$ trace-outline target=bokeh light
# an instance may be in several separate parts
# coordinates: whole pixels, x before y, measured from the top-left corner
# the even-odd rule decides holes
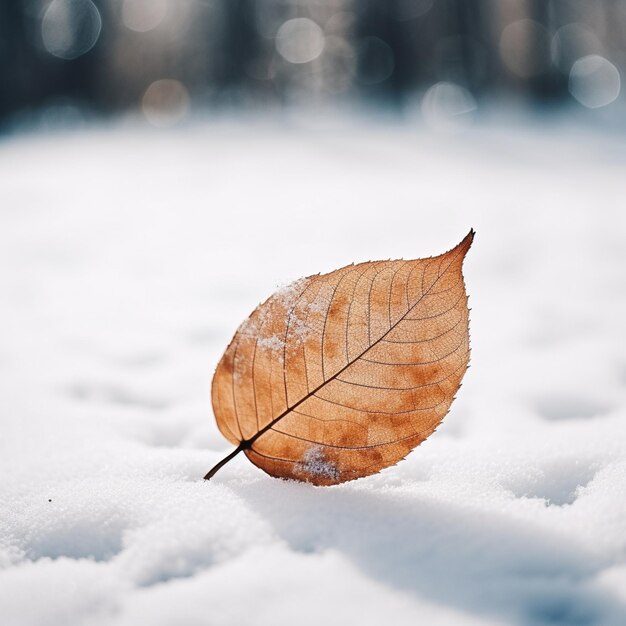
[[[424,119],[428,126],[437,130],[450,131],[457,130],[472,122],[471,114],[478,107],[475,99],[469,90],[457,84],[449,82],[439,82],[429,88],[422,99],[421,109]]]
[[[621,87],[621,78],[616,66],[607,59],[599,55],[588,55],[576,61],[572,67],[569,78],[569,91],[576,100],[586,107],[594,109],[605,106],[616,100],[619,95]]]
[[[148,122],[155,126],[163,128],[175,125],[187,116],[190,106],[190,100],[188,91],[180,81],[171,79],[160,79],[152,83],[146,90],[142,99],[142,111]]]
[[[53,0],[46,9],[41,22],[41,32],[42,42],[46,50],[55,57],[67,60],[75,59],[92,49],[98,40],[101,31],[102,21],[98,9],[91,0]]]
[[[307,18],[294,18],[283,23],[278,30],[275,42],[277,51],[287,61],[294,64],[302,64],[310,62],[318,58],[324,49],[325,41],[325,36],[320,26],[312,20]]]
[[[500,56],[509,70],[521,78],[527,78],[539,75],[547,70],[551,61],[551,38],[546,28],[534,20],[528,19],[520,19],[506,26],[503,31],[500,40]]]
[[[604,48],[599,38],[587,27],[580,23],[576,22],[563,26],[557,30],[552,40],[551,50],[553,62],[560,71],[568,75],[575,61],[580,58],[587,55],[604,53]]]
[[[163,20],[167,11],[167,0],[124,0],[122,6],[122,19],[126,27],[137,32],[147,32],[157,27]]]

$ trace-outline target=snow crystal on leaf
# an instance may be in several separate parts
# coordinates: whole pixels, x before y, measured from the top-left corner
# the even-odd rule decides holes
[[[260,337],[257,342],[258,347],[265,348],[276,351],[284,350],[285,343],[283,339],[275,335],[268,337]]]
[[[308,308],[309,312],[314,313],[321,313],[325,314],[328,308],[329,303],[325,301],[313,301]]]
[[[257,320],[250,317],[241,323],[237,330],[237,333],[247,337],[253,337],[257,335],[259,330],[259,324]]]
[[[307,278],[301,278],[283,286],[279,286],[273,297],[285,306],[290,307],[301,294],[308,280]]]
[[[303,462],[296,465],[299,472],[313,476],[321,476],[335,480],[339,478],[340,473],[335,463],[328,461],[325,457],[323,450],[321,446],[313,446],[305,452]]]

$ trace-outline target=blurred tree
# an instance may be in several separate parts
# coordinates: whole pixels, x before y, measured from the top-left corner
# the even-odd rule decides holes
[[[223,0],[17,0],[0,2],[0,120],[65,103],[85,109],[106,112],[141,107],[142,98],[153,83],[166,79],[200,103],[211,105],[310,102],[355,96],[366,103],[399,105],[437,83],[451,83],[477,97],[505,94],[540,101],[561,101],[568,96],[569,71],[576,60],[588,54],[602,55],[619,68],[626,68],[626,1],[620,0],[472,0]],[[56,17],[47,33],[60,46],[87,38],[94,14],[102,21],[94,40],[74,54],[58,54],[42,35],[52,7]]]

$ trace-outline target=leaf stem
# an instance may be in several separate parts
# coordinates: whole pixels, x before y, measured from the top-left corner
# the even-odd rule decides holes
[[[204,480],[209,480],[226,464],[242,451],[250,446],[250,441],[244,440],[228,455],[214,466],[204,477]]]

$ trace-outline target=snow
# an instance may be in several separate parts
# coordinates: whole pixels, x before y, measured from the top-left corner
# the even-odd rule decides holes
[[[0,623],[14,626],[105,625],[313,625],[326,623],[467,625],[620,624],[626,623],[626,272],[626,216],[624,206],[626,151],[621,135],[567,123],[484,126],[449,135],[431,134],[415,126],[357,122],[310,126],[300,121],[283,125],[245,121],[200,122],[175,130],[157,132],[122,124],[73,134],[6,138],[0,144]],[[436,433],[399,465],[369,478],[326,489],[272,479],[239,455],[207,484],[200,477],[231,449],[216,428],[209,403],[212,371],[240,322],[280,284],[364,260],[428,256],[452,248],[472,227],[478,232],[464,268],[471,306],[472,364],[452,409]]]

